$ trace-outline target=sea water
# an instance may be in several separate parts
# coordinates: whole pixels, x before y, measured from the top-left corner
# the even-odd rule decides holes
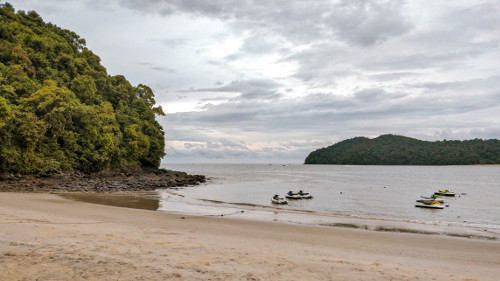
[[[457,226],[483,229],[500,235],[500,166],[379,166],[311,165],[289,164],[285,165],[269,164],[164,164],[163,168],[205,175],[209,180],[205,184],[173,190],[160,191],[159,210],[197,215],[218,216],[228,215],[258,219],[331,225],[360,225],[360,218],[365,228],[374,219],[386,222],[410,222],[425,225]],[[447,207],[443,209],[424,209],[415,207],[415,201],[422,196],[429,196],[440,189],[448,189],[456,192],[456,197],[445,197]],[[313,195],[313,199],[290,200],[288,205],[273,205],[270,198],[275,194],[284,197],[289,190],[296,192],[302,190]],[[343,220],[338,218],[357,218],[356,223],[351,220]]]

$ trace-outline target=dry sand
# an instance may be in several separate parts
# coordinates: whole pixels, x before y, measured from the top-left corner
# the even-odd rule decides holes
[[[431,235],[380,232],[343,228],[303,226],[222,218],[184,216],[152,211],[106,206],[72,201],[52,194],[14,193],[0,193],[0,280],[500,280],[500,242]]]

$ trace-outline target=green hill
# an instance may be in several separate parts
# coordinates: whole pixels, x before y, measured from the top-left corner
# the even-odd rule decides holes
[[[136,165],[151,167],[158,167],[164,154],[164,131],[154,117],[163,114],[161,107],[155,107],[154,93],[147,85],[132,86],[123,76],[110,76],[100,62],[100,58],[85,46],[85,41],[73,32],[59,27],[51,23],[45,23],[35,11],[16,11],[9,3],[0,5],[0,172],[35,174],[61,170],[91,172],[99,171],[106,168]]]
[[[365,165],[456,165],[479,164],[500,164],[500,141],[495,139],[491,140],[485,140],[477,139],[465,141],[441,141],[433,142],[423,141],[403,136],[389,135],[382,135],[373,139],[362,137],[358,137],[342,141],[326,148],[322,148],[310,153],[305,160],[305,164],[342,164]]]

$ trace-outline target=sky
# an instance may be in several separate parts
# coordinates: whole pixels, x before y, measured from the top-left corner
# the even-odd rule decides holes
[[[353,0],[328,1],[314,0],[142,0],[105,0],[15,0],[9,2],[18,10],[35,10],[45,21],[75,32],[87,42],[86,46],[101,58],[101,62],[110,75],[124,75],[133,85],[146,84],[153,89],[157,103],[165,110],[166,116],[157,118],[166,133],[166,154],[162,163],[302,163],[310,152],[356,136],[375,137],[384,134],[402,135],[429,141],[443,140],[500,139],[500,1],[456,0],[429,1]]]

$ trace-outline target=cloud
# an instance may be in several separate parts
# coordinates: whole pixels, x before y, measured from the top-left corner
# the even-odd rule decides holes
[[[439,1],[429,5],[427,1],[348,0],[267,0],[216,1],[150,0],[142,1],[122,0],[115,2],[49,0],[45,1],[18,0],[18,4],[30,7],[57,24],[76,31],[101,58],[110,73],[123,74],[132,82],[148,84],[153,88],[158,103],[167,109],[168,115],[159,119],[166,131],[167,157],[168,161],[210,160],[225,161],[284,159],[302,162],[308,152],[344,139],[362,135],[372,137],[387,133],[406,135],[426,140],[484,138],[500,138],[500,77],[497,70],[500,57],[500,6],[496,0],[472,1]]]
[[[238,97],[242,99],[257,100],[275,100],[280,98],[282,96],[276,90],[283,86],[277,82],[273,80],[265,79],[252,79],[250,80],[241,80],[233,81],[226,85],[222,85],[219,83],[218,87],[209,88],[205,88],[185,90],[184,92],[203,92],[226,93],[239,93]],[[215,100],[211,98],[207,100]]]
[[[165,67],[151,63],[143,62],[141,63],[139,63],[137,64],[148,69],[170,73],[174,73],[175,72],[173,69],[166,67]]]
[[[402,13],[403,7],[400,1],[329,1],[295,1],[281,0],[259,1],[243,0],[236,3],[229,1],[207,1],[153,0],[140,2],[125,0],[120,3],[128,8],[141,12],[169,16],[176,14],[189,14],[195,16],[201,16],[226,22],[232,27],[234,32],[253,30],[263,31],[267,34],[277,35],[295,44],[303,44],[315,40],[326,40],[334,38],[352,44],[366,46],[403,34],[412,28]],[[250,46],[249,50],[256,50]]]
[[[345,0],[334,6],[330,13],[326,14],[325,16],[333,27],[332,29],[337,32],[339,39],[354,45],[369,46],[406,33],[411,30],[412,26],[408,19],[402,13],[402,1],[365,1],[361,0],[349,1]]]
[[[153,42],[158,42],[162,44],[164,46],[170,48],[174,48],[185,45],[189,42],[188,41],[186,38],[178,37],[171,37],[173,38],[169,38],[157,39],[153,40]]]

